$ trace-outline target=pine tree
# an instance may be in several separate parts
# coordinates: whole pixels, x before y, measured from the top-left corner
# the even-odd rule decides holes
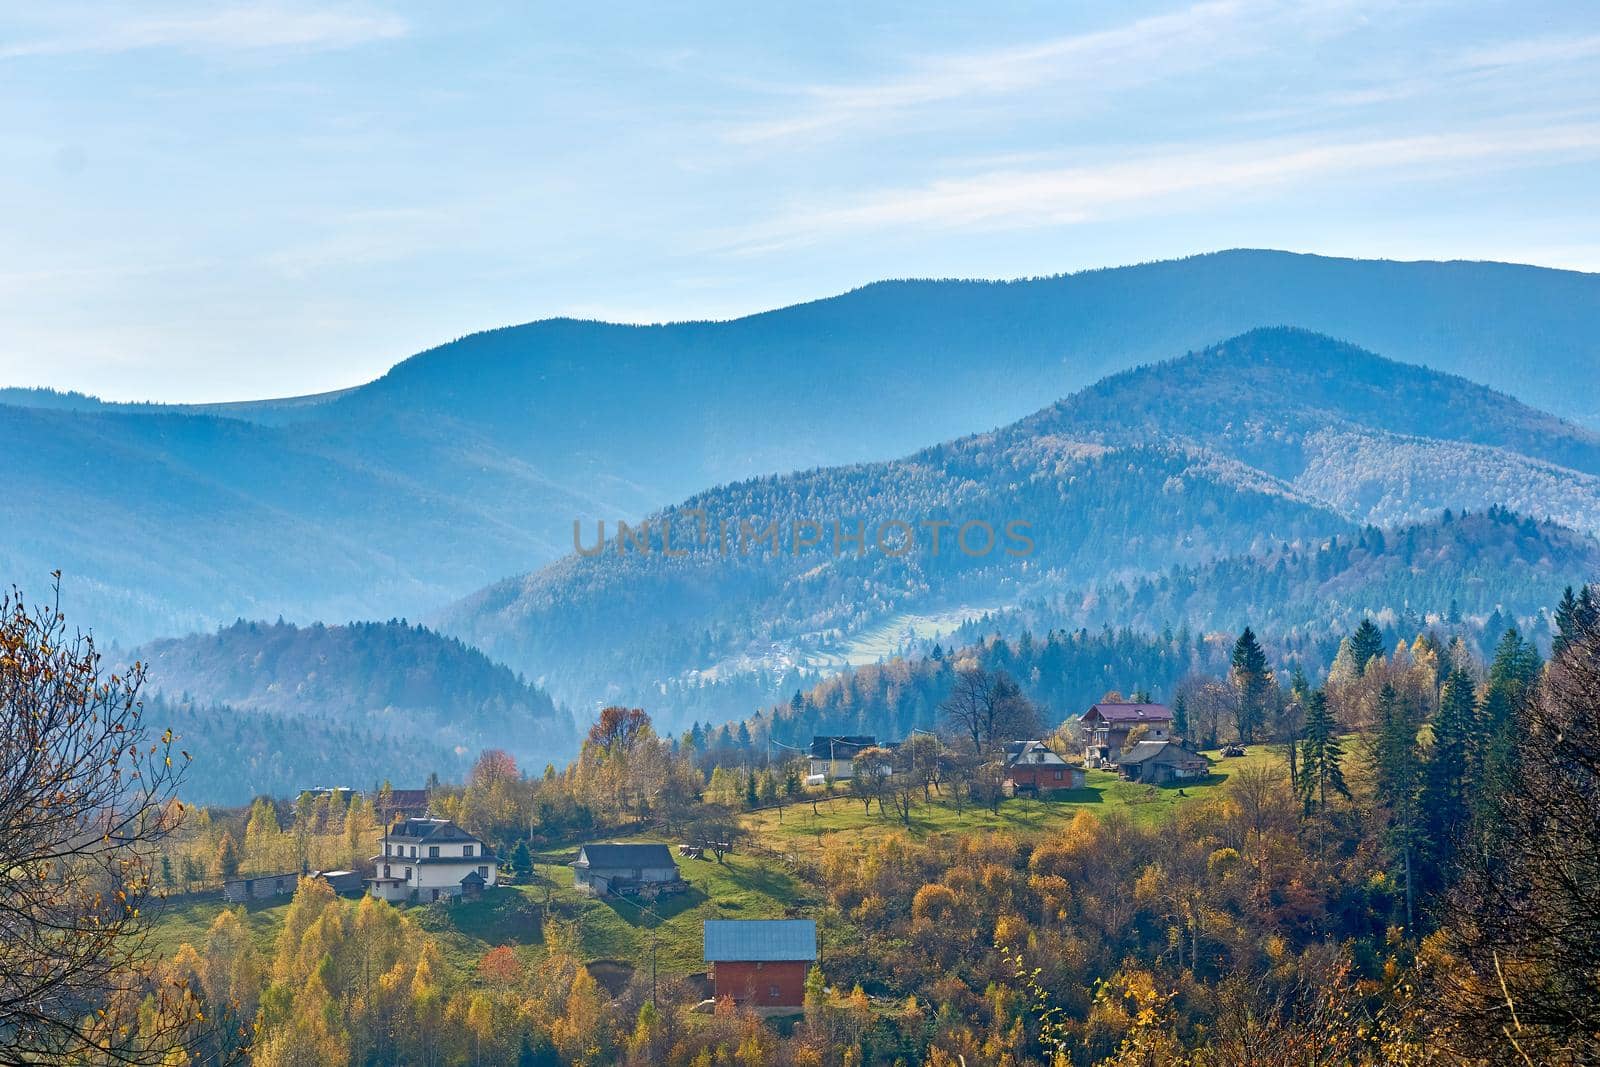
[[[1173,715],[1172,726],[1174,735],[1180,738],[1187,738],[1189,725],[1188,719],[1187,702],[1184,694],[1180,693],[1175,697],[1172,708]]]
[[[1305,735],[1301,748],[1301,772],[1300,791],[1307,816],[1326,808],[1328,791],[1349,799],[1350,794],[1342,773],[1343,752],[1335,732],[1335,723],[1328,708],[1325,692],[1318,690],[1309,695]]]
[[[1357,675],[1364,673],[1366,665],[1376,657],[1381,658],[1384,652],[1384,643],[1382,633],[1370,619],[1364,618],[1351,637],[1351,652],[1355,662]]]
[[[519,840],[512,850],[511,861],[512,868],[519,876],[526,877],[532,874],[533,866],[531,854],[526,840]]]

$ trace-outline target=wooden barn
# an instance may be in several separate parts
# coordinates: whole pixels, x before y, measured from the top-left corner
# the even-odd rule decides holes
[[[1141,741],[1122,753],[1116,765],[1119,772],[1125,779],[1153,784],[1204,779],[1210,774],[1210,763],[1204,756],[1189,749],[1181,741],[1169,739],[1158,741]]]
[[[734,1003],[760,1009],[797,1009],[803,1006],[805,978],[817,958],[816,921],[808,919],[775,920],[707,920],[704,924],[704,957],[711,969],[715,999],[730,998]]]

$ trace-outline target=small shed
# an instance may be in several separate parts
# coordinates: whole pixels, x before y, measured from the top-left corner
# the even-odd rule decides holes
[[[476,871],[471,871],[460,880],[461,890],[460,894],[463,899],[472,900],[480,899],[484,894],[486,883],[485,878]]]
[[[354,870],[316,871],[313,876],[327,882],[336,894],[342,895],[353,894],[359,894],[364,891],[365,879],[362,873]]]
[[[251,900],[268,899],[277,896],[292,896],[297,890],[300,877],[298,872],[230,878],[224,882],[223,898],[230,903],[243,903]]]
[[[704,959],[711,966],[714,995],[719,1001],[726,996],[738,1004],[759,1008],[802,1008],[806,975],[817,958],[816,921],[808,919],[777,920],[706,920],[703,929]]]
[[[581,847],[573,864],[575,888],[593,895],[634,892],[646,889],[670,889],[681,885],[680,872],[668,846],[660,843],[591,843]]]

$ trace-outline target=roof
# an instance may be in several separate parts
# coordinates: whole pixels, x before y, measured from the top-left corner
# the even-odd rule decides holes
[[[431,843],[452,842],[479,842],[478,838],[468,833],[448,819],[409,818],[396,822],[387,832],[390,838],[398,837]]]
[[[818,735],[813,738],[810,749],[810,758],[821,759],[851,759],[862,749],[874,747],[879,743],[873,735],[858,735],[824,736]]]
[[[224,885],[238,885],[249,883],[278,880],[292,878],[298,879],[302,876],[300,870],[280,872],[281,873],[240,875],[225,880]]]
[[[481,885],[487,884],[485,878],[474,869],[460,880],[461,884],[465,885],[475,883]]]
[[[1093,705],[1082,717],[1085,721],[1097,714],[1102,719],[1110,723],[1131,725],[1147,722],[1171,722],[1173,715],[1171,709],[1165,705],[1152,703],[1120,703],[1106,702]]]
[[[391,789],[390,799],[384,810],[389,811],[422,811],[427,809],[429,802],[428,791],[424,789]],[[370,797],[374,803],[379,803],[380,795],[375,793]]]
[[[1117,762],[1121,764],[1138,764],[1161,756],[1178,757],[1178,762],[1201,763],[1210,763],[1204,757],[1192,752],[1175,740],[1161,740],[1157,741],[1142,741],[1122,752]]]
[[[657,843],[599,843],[582,846],[573,866],[584,866],[591,869],[620,869],[677,867],[668,845]]]
[[[1008,742],[1005,746],[1006,764],[1012,766],[1021,763],[1025,765],[1059,765],[1067,762],[1041,740]]]
[[[817,957],[816,923],[809,919],[787,919],[783,920],[708,920],[704,922],[704,959],[708,962],[783,961],[814,961]]]

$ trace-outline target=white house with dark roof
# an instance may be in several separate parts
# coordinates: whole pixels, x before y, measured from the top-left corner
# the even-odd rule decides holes
[[[406,818],[385,829],[380,854],[373,857],[374,876],[365,880],[370,895],[394,902],[405,901],[429,902],[459,896],[470,889],[474,894],[497,883],[497,857],[484,842],[444,818]]]

